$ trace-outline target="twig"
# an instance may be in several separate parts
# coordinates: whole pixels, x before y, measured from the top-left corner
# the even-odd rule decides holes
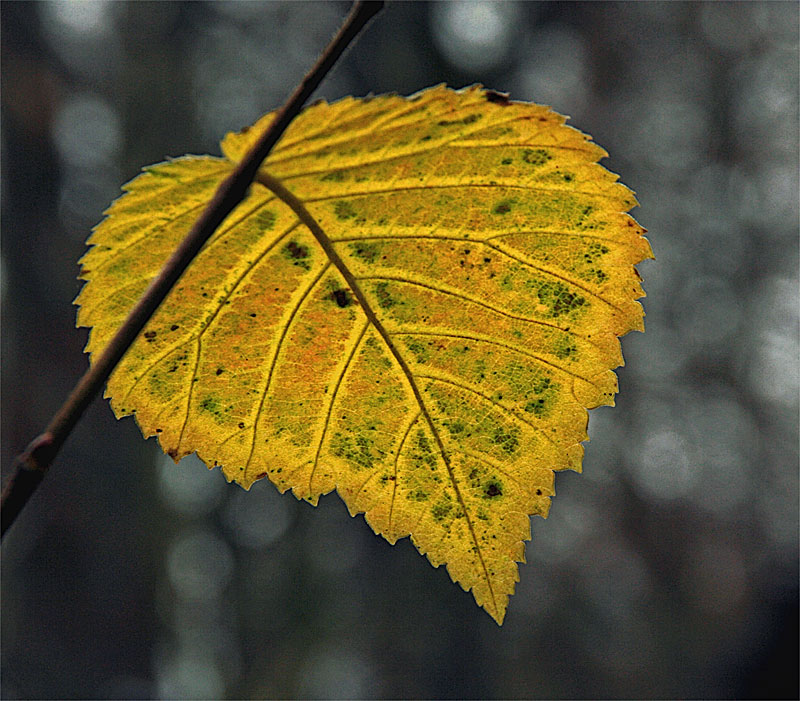
[[[221,223],[244,198],[261,164],[304,104],[350,43],[370,19],[382,9],[383,2],[356,2],[337,34],[277,114],[267,130],[218,188],[213,198],[187,235],[153,280],[101,355],[79,381],[43,433],[31,442],[24,452],[16,458],[11,476],[2,493],[2,537],[40,484],[56,455],[75,425],[148,321],[193,259]]]

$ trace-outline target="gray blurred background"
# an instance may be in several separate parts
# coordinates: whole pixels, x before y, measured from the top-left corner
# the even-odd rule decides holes
[[[513,3],[391,3],[327,79],[317,96],[414,91],[444,81],[456,88],[476,82],[561,111],[612,154],[604,163],[637,192],[642,206],[633,213],[647,229],[658,261],[643,264],[647,333],[626,336],[617,407],[593,411],[583,475],[560,474],[550,519],[536,519],[520,581],[502,629],[405,540],[392,548],[331,494],[315,509],[261,481],[248,494],[190,457],[176,467],[126,419],[117,423],[105,401],[97,399],[2,547],[2,698],[798,698],[798,3],[790,2]],[[82,350],[87,331],[74,328],[77,262],[91,227],[141,166],[186,153],[219,154],[218,139],[282,102],[338,25],[348,6],[339,2],[2,2],[2,462],[5,476],[14,456],[39,432],[88,364]]]

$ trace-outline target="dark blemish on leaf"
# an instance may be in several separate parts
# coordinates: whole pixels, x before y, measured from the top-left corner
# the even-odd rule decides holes
[[[539,398],[539,399],[529,402],[525,405],[524,410],[529,413],[533,413],[534,415],[539,416],[544,412],[545,406],[545,398]]]
[[[422,141],[424,142],[432,139],[432,135],[428,134],[429,135],[424,136],[419,140]]]
[[[356,213],[351,204],[346,201],[338,201],[334,203],[334,212],[337,218],[343,221],[355,217]]]
[[[484,493],[489,498],[491,498],[502,495],[502,490],[500,484],[496,482],[490,482],[487,486]]]
[[[505,214],[511,211],[513,201],[509,200],[503,200],[496,205],[492,211],[496,214]]]
[[[151,342],[156,336],[158,334],[154,331],[148,331],[143,334],[145,339],[146,339]]]
[[[293,262],[293,264],[309,270],[310,266],[307,261],[310,255],[309,248],[293,240],[288,243],[283,247],[282,252],[285,257]]]
[[[442,120],[438,122],[438,126],[466,125],[472,124],[480,119],[483,116],[479,114],[471,114],[466,116],[461,119],[451,120]]]
[[[212,397],[206,397],[200,404],[200,408],[213,414],[219,414],[220,410],[219,402],[216,398]]]
[[[267,472],[262,472],[256,475],[256,479],[259,480],[264,478],[267,477]]]
[[[543,149],[525,149],[522,153],[522,160],[526,163],[536,166],[544,165],[548,161],[552,159],[551,153]]]
[[[249,316],[253,318],[254,318],[258,315],[255,313],[250,313]]]
[[[541,489],[537,489],[536,492],[537,495],[542,495],[542,491]]]
[[[243,429],[245,427],[245,423],[243,422],[239,422],[238,424],[238,428]]]
[[[492,90],[488,90],[484,92],[486,100],[491,103],[506,106],[510,104],[509,94],[496,91]]]
[[[555,354],[559,359],[564,359],[573,356],[577,352],[577,348],[575,344],[568,340],[566,340],[560,345],[556,347]]]
[[[172,448],[168,449],[167,453],[171,458],[175,459],[177,456],[177,449],[175,448]]]
[[[329,299],[336,302],[337,305],[342,308],[349,306],[353,302],[352,298],[350,294],[347,290],[343,289],[336,289],[329,295]]]
[[[176,330],[180,327],[178,325],[174,324],[169,329],[173,331]]]
[[[504,165],[510,165],[513,161],[513,159],[511,158],[505,158],[501,160],[501,164]]]
[[[221,375],[224,371],[223,368],[217,368],[216,370],[216,374],[217,376]]]
[[[163,432],[163,429],[159,428],[158,428],[154,430],[157,432],[155,433],[159,433]]]
[[[284,247],[290,257],[294,259],[302,259],[308,257],[309,253],[308,248],[299,244],[295,241],[291,241]]]
[[[354,255],[368,263],[373,263],[379,255],[380,249],[377,244],[359,242],[349,245]]]

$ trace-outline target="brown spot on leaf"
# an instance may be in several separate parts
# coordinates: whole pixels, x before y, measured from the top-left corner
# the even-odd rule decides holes
[[[299,244],[295,241],[292,241],[287,244],[285,248],[289,256],[294,259],[302,259],[308,257],[308,249],[304,246]]]
[[[335,302],[339,307],[344,308],[352,304],[353,300],[347,289],[337,289],[332,291],[328,298]]]
[[[493,497],[498,496],[503,494],[498,484],[492,482],[486,487],[485,494],[489,497]]]
[[[509,93],[504,93],[492,90],[488,90],[485,92],[485,96],[488,102],[501,105],[506,106],[510,104]]]

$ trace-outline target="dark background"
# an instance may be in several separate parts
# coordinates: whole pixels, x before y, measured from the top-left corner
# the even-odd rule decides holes
[[[176,467],[126,419],[117,423],[105,401],[97,399],[2,547],[2,693],[4,698],[426,697],[485,698],[798,698],[798,3],[457,3],[390,3],[318,91],[327,98],[391,91],[408,94],[441,81],[456,87],[479,82],[517,98],[551,105],[613,154],[606,162],[641,198],[634,214],[647,229],[658,260],[643,264],[648,332],[624,338],[618,407],[593,411],[583,475],[560,474],[550,519],[536,519],[516,595],[502,629],[405,540],[392,548],[331,494],[315,509],[261,481],[248,494],[190,458]],[[340,23],[346,3],[2,2],[2,461],[5,476],[14,456],[39,432],[85,368],[85,330],[74,329],[77,261],[103,210],[141,166],[186,153],[218,153],[218,139],[280,104]]]

